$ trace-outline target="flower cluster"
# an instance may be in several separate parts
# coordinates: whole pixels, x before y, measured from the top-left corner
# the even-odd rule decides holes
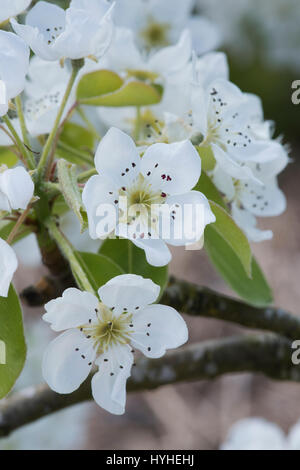
[[[194,1],[154,0],[71,0],[67,10],[40,0],[22,17],[14,18],[29,7],[30,1],[2,1],[0,18],[12,31],[0,30],[0,148],[8,152],[10,159],[0,169],[0,296],[7,299],[12,278],[17,268],[17,259],[12,247],[14,241],[35,233],[43,259],[54,275],[60,275],[51,254],[59,252],[67,259],[78,287],[65,290],[62,296],[47,303],[44,318],[54,331],[62,332],[47,348],[43,361],[43,374],[50,387],[59,393],[72,393],[92,372],[92,390],[95,401],[110,413],[121,414],[125,411],[126,383],[134,363],[134,353],[137,349],[150,358],[160,358],[168,349],[179,347],[187,341],[188,333],[184,320],[173,308],[156,303],[163,285],[139,275],[165,272],[172,256],[168,246],[203,246],[207,228],[217,223],[217,233],[230,239],[230,229],[239,235],[251,254],[248,242],[270,239],[273,233],[257,228],[257,218],[280,215],[285,209],[285,198],[277,183],[277,176],[288,164],[288,151],[279,139],[273,139],[273,124],[264,120],[261,102],[258,97],[242,92],[229,79],[229,68],[225,54],[212,51],[221,44],[221,37],[216,27],[204,18],[192,15]],[[93,261],[77,252],[61,229],[61,216],[71,211],[93,240],[112,238],[128,241],[128,262],[123,260],[121,252],[110,256],[94,255]],[[144,259],[142,270],[132,260],[133,249]],[[101,265],[101,261],[110,264],[114,274],[110,276]],[[204,177],[212,190],[202,183]]]

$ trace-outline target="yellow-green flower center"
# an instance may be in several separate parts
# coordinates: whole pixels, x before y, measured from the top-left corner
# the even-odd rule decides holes
[[[93,345],[98,355],[102,354],[107,351],[111,347],[117,345],[123,345],[129,343],[132,330],[132,314],[125,312],[117,316],[114,315],[113,310],[100,303],[96,312],[97,316],[97,320],[92,322],[91,319],[88,324],[84,325],[80,329],[85,335],[89,339],[93,342]]]
[[[168,38],[170,27],[169,23],[160,23],[156,21],[150,16],[148,19],[147,26],[140,32],[140,36],[142,39],[145,45],[148,49],[168,46],[170,43]]]

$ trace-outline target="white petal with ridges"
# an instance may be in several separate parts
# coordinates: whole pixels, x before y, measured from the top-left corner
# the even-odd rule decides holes
[[[93,362],[95,358],[95,351],[92,342],[85,337],[78,329],[71,329],[61,334],[49,344],[44,354],[42,368],[43,376],[50,388],[58,393],[63,394],[73,393],[84,381],[88,376],[91,370]]]
[[[98,293],[100,298],[104,304],[111,308],[115,307],[113,312],[117,315],[124,312],[133,313],[156,301],[159,295],[160,287],[153,282],[153,281],[134,274],[126,274],[115,277],[99,289]]]
[[[190,141],[186,140],[181,142],[170,144],[155,144],[150,146],[142,158],[141,171],[144,176],[149,182],[155,190],[160,190],[168,194],[182,194],[191,190],[197,183],[201,174],[201,160],[198,153]]]
[[[122,346],[115,346],[111,348],[97,359],[96,363],[99,367],[99,371],[94,376],[92,380],[92,390],[93,398],[100,407],[113,414],[120,415],[125,412],[126,396],[126,382],[130,375],[133,362],[133,357],[129,345],[124,345]]]
[[[62,297],[52,300],[45,305],[46,312],[43,317],[43,320],[51,324],[51,328],[55,331],[61,331],[66,329],[79,327],[85,324],[88,324],[90,319],[94,321],[96,318],[95,310],[98,305],[98,299],[92,294],[88,292],[83,292],[75,288],[70,288],[65,290]]]
[[[134,316],[133,321],[133,331],[131,344],[136,348],[143,352],[147,357],[154,358],[162,357],[168,349],[174,349],[184,344],[188,339],[188,330],[185,322],[180,314],[174,309],[170,307],[162,305],[153,305],[146,308],[142,311]]]
[[[120,187],[129,185],[138,175],[140,166],[140,156],[133,140],[128,135],[116,128],[111,128],[103,138],[98,147],[95,158],[95,165],[99,174],[103,174],[108,177]]]

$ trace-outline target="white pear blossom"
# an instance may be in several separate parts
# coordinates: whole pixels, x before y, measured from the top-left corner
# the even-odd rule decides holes
[[[12,33],[3,31],[0,30],[0,80],[1,86],[0,99],[1,97],[0,106],[0,116],[4,115],[8,112],[9,106],[9,101],[19,95],[23,91],[25,84],[25,77],[28,70],[29,62],[29,49],[22,39]]]
[[[230,170],[218,163],[215,168],[211,173],[214,182],[217,187],[224,195],[231,208],[233,217],[236,222],[244,231],[251,241],[258,242],[271,239],[273,235],[271,230],[260,230],[257,226],[256,217],[269,217],[281,215],[286,210],[286,200],[285,196],[278,186],[277,178],[279,173],[282,172],[289,162],[288,151],[279,140],[272,140],[273,130],[273,124],[264,120],[261,103],[257,96],[251,95],[246,95],[250,117],[248,127],[248,134],[250,138],[266,145],[265,150],[261,153],[250,157],[250,159],[238,163],[243,169],[251,172],[250,178],[233,178]]]
[[[7,169],[6,165],[5,166],[0,167],[0,211],[5,211],[10,212],[13,210],[26,209],[34,194],[34,184],[28,172],[22,167],[18,167],[11,169]]]
[[[0,237],[0,297],[7,297],[10,285],[14,274],[18,266],[18,261],[13,249],[2,239]]]
[[[112,232],[119,236],[129,239],[137,246],[145,250],[147,261],[153,266],[164,266],[170,262],[171,255],[166,243],[176,246],[193,244],[202,238],[206,224],[216,222],[205,195],[197,191],[192,191],[199,179],[201,172],[201,161],[197,152],[189,140],[171,144],[155,144],[149,147],[141,159],[133,140],[126,134],[115,128],[111,128],[100,143],[95,156],[95,166],[99,174],[90,178],[83,191],[83,202],[88,214],[90,236],[94,239],[106,237]],[[103,219],[107,210],[109,211],[104,223]],[[187,217],[186,206],[190,211]]]
[[[219,46],[221,37],[218,30],[209,20],[198,15],[191,15],[195,2],[194,0],[150,0],[146,1],[142,0],[117,0],[114,15],[114,19],[117,26],[126,27],[134,31],[137,44],[147,50],[162,48],[175,43],[178,39],[182,30],[186,28],[192,32],[193,47],[200,55]]]
[[[140,52],[135,42],[134,36],[131,30],[124,28],[116,28],[114,38],[104,61],[106,67],[119,73],[125,78],[131,79],[135,78],[144,81],[154,83],[164,84],[165,80],[170,80],[174,76],[178,80],[177,74],[184,71],[191,57],[192,51],[191,37],[188,30],[184,30],[181,34],[178,42],[174,45],[163,48],[151,54],[144,54]]]
[[[25,25],[19,24],[15,20],[11,20],[12,26],[16,33],[23,38],[35,53],[44,60],[53,61],[67,58],[72,59],[80,59],[90,56],[101,57],[107,49],[111,41],[113,30],[111,15],[112,8],[106,0],[72,0],[70,6],[66,11],[56,5],[42,1],[37,3],[30,11],[27,16]]]
[[[60,106],[62,101],[71,72],[66,66],[62,68],[58,62],[52,62],[44,61],[35,55],[30,61],[28,73],[22,98],[23,110],[28,132],[33,137],[50,133],[52,129]],[[7,146],[12,145],[12,141],[7,133],[0,129],[0,146]],[[75,92],[72,92],[65,109],[62,119],[64,119],[76,99]],[[11,120],[14,127],[21,140],[22,134],[19,118],[16,117]],[[3,123],[4,129],[8,130],[5,124]]]
[[[149,107],[141,107],[139,117],[139,125],[140,133],[138,141],[142,145],[148,145],[157,142],[174,142],[190,138],[192,131],[190,128],[191,94],[191,84],[193,73],[193,67],[191,62],[187,62],[183,69],[173,75],[167,77],[164,81],[164,89],[162,99],[160,103]],[[229,69],[226,54],[219,52],[213,52],[196,59],[194,63],[198,78],[204,86],[208,86],[212,81],[218,78],[228,79],[229,75]],[[118,127],[133,136],[136,128],[136,122],[137,116],[136,111],[133,107],[117,108],[99,107],[98,111],[100,118],[109,126]]]
[[[31,3],[32,0],[1,0],[0,21],[0,23],[4,22],[10,18],[15,16],[21,13],[27,9]]]
[[[51,301],[45,306],[46,312],[43,319],[51,324],[53,331],[65,331],[50,344],[45,352],[43,360],[43,376],[53,390],[62,394],[71,393],[78,388],[91,372],[93,364],[99,368],[92,380],[92,393],[97,404],[113,414],[123,414],[125,410],[126,394],[126,382],[131,373],[131,369],[134,361],[133,348],[139,350],[149,358],[158,358],[163,356],[167,349],[177,348],[186,342],[188,338],[187,326],[177,311],[170,307],[157,304],[151,305],[158,299],[160,288],[150,280],[140,276],[127,274],[113,278],[98,291],[100,301],[95,295],[72,288],[66,290],[61,298]]]

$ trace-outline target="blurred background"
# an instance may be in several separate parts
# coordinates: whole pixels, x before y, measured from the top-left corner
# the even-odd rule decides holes
[[[274,382],[261,376],[249,374],[222,377],[212,382],[203,382],[170,386],[146,393],[129,395],[126,415],[122,417],[111,416],[93,404],[85,404],[54,415],[17,432],[9,439],[0,441],[0,449],[209,449],[249,447],[284,448],[292,439],[292,446],[300,449],[299,431],[297,427],[290,430],[300,419],[300,385]],[[253,248],[275,292],[275,304],[300,316],[299,276],[300,272],[300,127],[300,107],[291,103],[292,82],[300,78],[300,0],[199,0],[195,9],[216,24],[223,39],[220,49],[226,51],[229,58],[232,81],[245,91],[256,93],[263,98],[266,118],[276,121],[276,135],[283,135],[284,141],[290,144],[292,161],[281,177],[280,184],[288,198],[288,209],[284,215],[278,218],[267,220],[266,227],[274,231],[273,241],[256,244]],[[177,248],[173,253],[171,272],[181,278],[231,294],[211,266],[204,252],[187,252]],[[42,381],[40,366],[41,352],[50,335],[48,327],[40,321],[41,311],[26,309],[29,350],[27,365],[18,383],[18,388]],[[244,333],[243,329],[218,321],[186,318],[190,328],[190,342]],[[18,272],[17,288],[21,289],[40,278],[43,269],[35,267],[33,254],[26,261],[26,282],[24,277],[25,267]],[[233,424],[252,417],[260,417],[253,421],[247,420],[231,431]]]

